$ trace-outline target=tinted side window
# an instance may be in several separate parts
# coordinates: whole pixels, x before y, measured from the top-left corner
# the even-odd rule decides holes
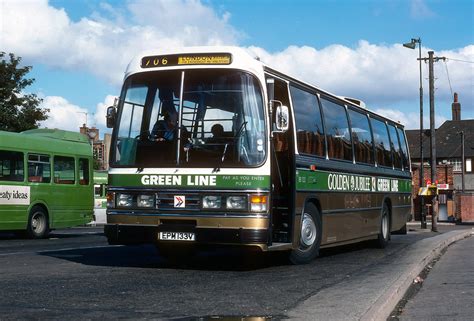
[[[51,172],[50,157],[49,155],[33,154],[28,154],[28,182],[45,183],[49,183],[51,180]]]
[[[296,123],[298,152],[301,153],[319,156],[324,156],[325,154],[324,132],[322,124],[321,115],[317,96],[315,95],[292,86],[290,86],[290,90],[292,98]]]
[[[80,185],[88,185],[89,183],[89,160],[87,159],[80,158],[79,161],[79,181]]]
[[[19,152],[7,151],[0,151],[0,180],[5,181],[24,181],[24,168],[23,153]]]
[[[397,169],[401,169],[403,168],[402,163],[402,154],[400,146],[400,144],[398,136],[396,129],[393,125],[388,125],[390,137],[392,151],[393,155],[393,159],[394,167]]]
[[[70,157],[56,156],[54,158],[54,182],[58,184],[74,184],[75,176],[75,171],[74,158]]]
[[[383,121],[376,119],[371,119],[371,121],[373,132],[376,152],[376,156],[377,164],[383,166],[392,167],[391,149],[389,137],[388,132],[386,125]]]
[[[356,162],[360,163],[364,163],[373,164],[374,162],[373,153],[374,155],[373,142],[369,122],[367,115],[362,114],[353,110],[348,111],[351,122],[351,127],[355,158]]]
[[[408,154],[408,149],[405,136],[404,130],[401,130],[403,129],[397,127],[397,131],[399,135],[400,142],[402,153],[403,165],[405,170],[409,171],[410,169],[409,159]]]
[[[347,116],[344,106],[332,102],[323,98],[321,100],[325,124],[326,133],[328,144],[328,156],[333,159],[352,160],[352,149]]]

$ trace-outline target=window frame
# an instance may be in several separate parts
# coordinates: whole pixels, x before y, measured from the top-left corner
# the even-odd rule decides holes
[[[320,104],[323,123],[326,140],[326,159],[336,161],[340,161],[354,163],[354,154],[352,137],[350,121],[348,116],[347,105],[334,99],[330,96],[324,94],[320,94],[319,97]],[[336,158],[330,157],[329,144],[329,140],[330,136],[327,129],[327,125],[323,102],[324,100],[341,107],[344,109],[345,117],[346,119],[348,132],[349,134],[351,154],[351,159],[340,158]],[[344,153],[344,149],[342,152]]]
[[[32,152],[33,153],[27,153],[27,173],[26,178],[28,183],[33,183],[50,184],[52,180],[53,173],[52,168],[52,155],[48,154]],[[29,175],[30,162],[35,164],[39,164],[48,165],[49,169],[49,180],[46,181],[44,180],[45,176],[43,175],[40,176],[36,175]],[[33,156],[38,156],[38,160],[31,160],[30,157]],[[30,180],[30,177],[41,177],[41,179]],[[43,161],[42,162],[41,157],[47,157],[49,161]]]
[[[378,117],[375,115],[370,115],[371,125],[373,134],[374,144],[374,152],[376,167],[381,167],[393,169],[394,164],[393,159],[391,144],[389,130],[388,132],[387,122],[385,119]],[[389,165],[381,164],[378,163],[377,155],[378,149],[376,146],[374,125],[372,124],[372,120],[382,122],[380,123],[384,124],[389,144],[390,159],[390,163]],[[383,160],[385,157],[385,155],[383,155]]]
[[[319,93],[312,91],[293,82],[289,82],[288,86],[289,96],[291,103],[294,116],[295,127],[294,132],[296,143],[296,151],[301,155],[312,157],[327,158],[327,148],[326,133],[323,116],[321,103],[321,99]],[[292,88],[313,96],[314,96],[316,100],[316,104],[315,108],[317,108],[316,113],[319,113],[319,117],[322,133],[322,151],[321,155],[311,153],[307,153],[299,150],[298,143],[298,132],[297,111],[294,99],[293,100]],[[316,132],[312,131],[313,135]]]
[[[77,183],[76,162],[76,157],[73,156],[55,155],[53,157],[53,175],[54,179],[53,180],[55,185],[76,185]],[[74,176],[72,180],[70,179],[61,179],[60,176],[57,180],[56,177],[56,173],[60,171],[56,170],[57,159],[60,158],[68,159],[72,159],[72,163],[74,167],[72,171],[72,172]]]
[[[354,163],[360,165],[365,165],[372,166],[374,167],[376,162],[375,155],[374,137],[372,129],[372,125],[370,121],[370,114],[361,110],[359,110],[351,106],[347,109],[347,113],[349,120],[350,124],[352,147],[353,145],[353,155]],[[350,116],[350,112],[353,112],[358,114],[364,116],[367,122],[368,127],[368,131],[370,135],[371,139],[371,149],[369,154],[371,155],[371,162],[363,162],[357,161],[356,157],[356,153],[354,139],[352,130],[353,128],[352,123],[352,119]]]
[[[0,170],[2,174],[3,175],[3,170],[4,168],[3,163],[4,159],[6,161],[17,160],[15,161],[21,160],[22,169],[22,174],[19,175],[12,175],[15,176],[19,176],[21,175],[21,179],[3,179],[3,176],[1,177],[0,181],[9,182],[25,182],[26,177],[25,164],[25,153],[21,151],[7,150],[3,150],[3,148],[0,152],[10,153],[10,154],[14,153],[22,155],[21,156],[21,158],[11,158],[11,157],[3,159],[4,158],[0,158]],[[9,168],[10,174],[7,176],[12,177],[11,168]],[[16,165],[16,161],[14,164]],[[11,161],[10,164],[8,165],[11,165]],[[16,168],[13,169],[16,170]]]

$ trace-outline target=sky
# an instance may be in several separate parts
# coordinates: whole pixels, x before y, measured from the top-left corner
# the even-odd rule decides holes
[[[109,130],[105,128],[105,110],[119,94],[125,69],[131,58],[141,51],[150,49],[165,50],[173,47],[204,45],[231,45],[245,48],[276,69],[338,95],[358,98],[364,101],[368,108],[400,122],[410,129],[419,128],[419,72],[418,51],[405,48],[401,45],[413,38],[422,38],[422,57],[427,57],[430,50],[435,51],[435,56],[448,58],[434,63],[435,87],[435,114],[437,127],[450,118],[453,93],[457,91],[462,108],[462,119],[474,119],[474,0],[212,0],[0,0],[0,51],[11,52],[22,58],[22,64],[34,67],[28,76],[35,78],[34,84],[26,89],[24,93],[34,93],[43,99],[42,108],[50,108],[49,119],[41,123],[42,127],[76,130],[84,123],[98,127],[102,134]],[[423,62],[422,71],[423,75],[425,128],[429,127],[428,65]]]

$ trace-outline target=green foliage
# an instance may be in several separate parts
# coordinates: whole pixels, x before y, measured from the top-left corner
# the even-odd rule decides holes
[[[0,52],[0,130],[18,132],[30,129],[38,128],[40,121],[46,120],[49,109],[44,109],[39,107],[43,99],[38,98],[35,94],[27,94],[21,93],[25,88],[33,83],[35,79],[31,78],[25,78],[32,67],[28,66],[20,67],[21,57],[16,57],[11,53],[6,57],[6,52]]]

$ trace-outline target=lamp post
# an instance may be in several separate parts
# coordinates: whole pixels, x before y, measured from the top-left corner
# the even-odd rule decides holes
[[[421,47],[421,38],[416,39],[412,38],[410,42],[402,44],[405,47],[411,49],[415,49],[418,42],[419,48],[419,90],[420,112],[420,158],[419,183],[420,188],[422,188],[424,184],[424,172],[423,137],[423,98],[422,75],[422,70]],[[427,226],[426,219],[426,215],[424,207],[424,202],[423,197],[420,196],[420,210],[421,228],[426,230]]]

